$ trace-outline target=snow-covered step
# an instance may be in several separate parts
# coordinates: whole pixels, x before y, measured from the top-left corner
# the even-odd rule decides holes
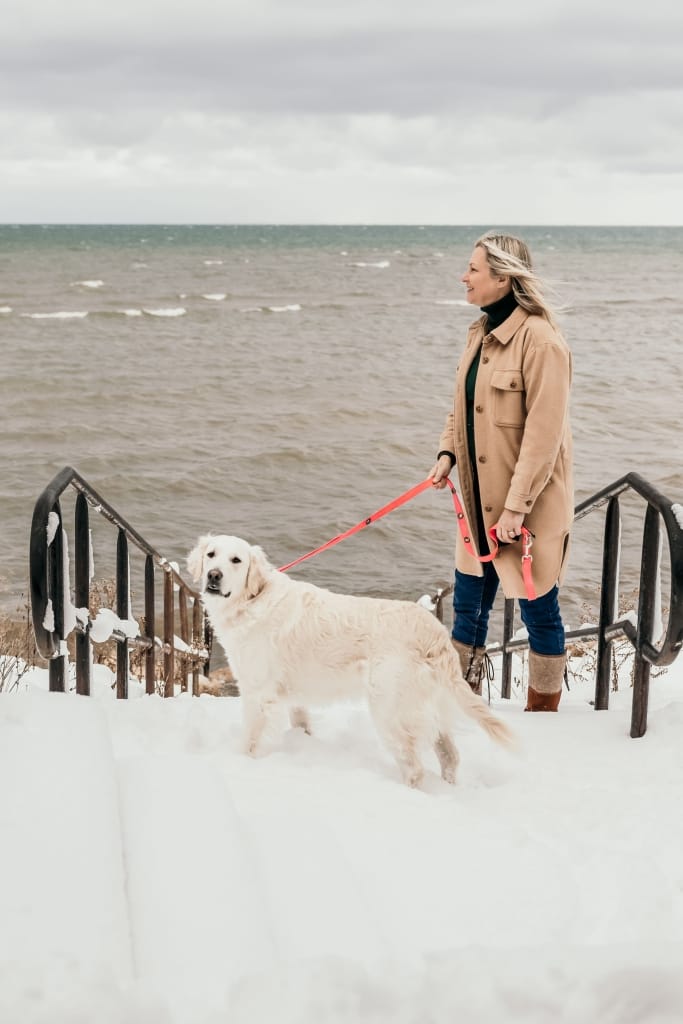
[[[222,1003],[230,986],[244,975],[261,970],[274,956],[271,918],[248,838],[225,785],[209,761],[197,755],[172,755],[127,758],[119,761],[123,841],[135,968],[138,979],[166,992],[174,1017],[179,1021],[191,1021],[198,990],[208,1005]]]
[[[101,704],[87,697],[36,691],[16,694],[0,701],[0,902],[5,918],[14,922],[12,929],[0,928],[0,987],[7,998],[9,985],[20,991],[60,991],[68,988],[75,978],[82,993],[91,985],[103,991],[127,986],[133,977],[121,847],[117,780],[107,722]]]
[[[365,888],[366,877],[350,864],[332,830],[322,817],[297,808],[293,805],[285,811],[249,817],[248,827],[254,843],[268,903],[271,908],[280,958],[291,961],[314,958],[339,957],[366,964],[383,961],[393,952],[391,941],[382,921],[375,915]]]

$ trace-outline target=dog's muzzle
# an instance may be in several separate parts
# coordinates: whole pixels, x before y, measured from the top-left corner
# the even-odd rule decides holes
[[[207,574],[205,588],[205,592],[220,595],[221,593],[221,588],[220,586],[223,575],[219,569],[211,569]]]

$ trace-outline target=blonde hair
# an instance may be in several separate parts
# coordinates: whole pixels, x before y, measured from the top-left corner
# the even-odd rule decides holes
[[[475,247],[480,247],[485,251],[487,263],[493,275],[510,279],[513,294],[519,306],[530,313],[545,318],[554,328],[559,329],[554,314],[543,293],[543,285],[533,269],[530,251],[524,241],[514,236],[488,232],[475,241]]]

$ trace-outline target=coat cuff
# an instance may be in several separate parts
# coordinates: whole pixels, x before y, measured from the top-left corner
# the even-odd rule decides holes
[[[455,454],[447,450],[440,450],[437,455],[437,462],[442,456],[446,455],[450,458],[451,462],[451,468],[456,464],[456,458]]]
[[[509,491],[504,502],[504,507],[511,511],[523,514],[529,514],[531,511],[536,500],[528,493],[524,494],[513,491]]]

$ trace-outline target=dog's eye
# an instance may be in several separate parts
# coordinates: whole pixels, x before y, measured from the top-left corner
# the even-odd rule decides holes
[[[207,552],[206,557],[210,559],[213,559],[215,556],[215,551],[209,551],[211,552]]]
[[[234,564],[240,564],[242,560],[237,556],[233,556],[230,561]]]

